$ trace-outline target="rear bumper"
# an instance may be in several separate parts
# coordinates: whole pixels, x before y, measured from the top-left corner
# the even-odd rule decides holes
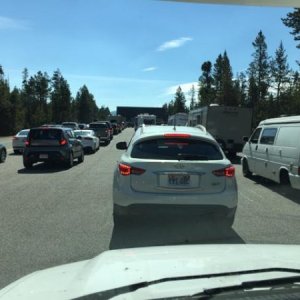
[[[207,216],[211,216],[223,218],[229,218],[234,217],[236,211],[236,207],[230,208],[224,206],[216,205],[170,205],[140,204],[136,204],[130,205],[126,207],[114,204],[114,215],[122,217],[131,217],[129,216],[138,217],[154,217],[161,216],[176,217],[185,216],[192,217]]]
[[[55,161],[60,162],[64,162],[69,160],[70,156],[70,152],[68,151],[27,151],[25,150],[24,154],[23,152],[23,157],[24,161],[27,161],[32,163],[39,162]],[[48,156],[47,158],[42,157],[45,155],[49,155]]]
[[[114,204],[124,208],[136,205],[141,205],[146,207],[149,205],[162,206],[160,207],[172,206],[185,207],[192,210],[198,207],[200,211],[203,208],[211,207],[213,209],[218,207],[231,209],[237,207],[238,197],[237,187],[235,181],[233,181],[229,184],[226,187],[221,193],[204,194],[188,194],[172,193],[168,194],[150,193],[146,193],[133,191],[130,187],[124,185],[120,186],[114,180],[113,191],[113,200]]]

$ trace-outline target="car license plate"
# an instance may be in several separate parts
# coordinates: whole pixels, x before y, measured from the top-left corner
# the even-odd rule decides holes
[[[40,154],[39,158],[40,156],[40,159],[48,159],[48,154]]]
[[[168,184],[171,186],[189,186],[190,184],[190,175],[184,174],[169,174],[168,177]]]

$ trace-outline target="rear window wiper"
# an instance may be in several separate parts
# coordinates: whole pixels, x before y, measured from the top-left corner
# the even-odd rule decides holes
[[[194,154],[184,153],[178,153],[177,156],[178,160],[208,160],[208,157],[203,155]]]

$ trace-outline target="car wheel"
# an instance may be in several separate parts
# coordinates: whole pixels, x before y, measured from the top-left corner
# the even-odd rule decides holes
[[[84,160],[84,151],[82,150],[80,157],[78,159],[78,163],[82,163]]]
[[[243,176],[247,178],[251,178],[252,177],[252,173],[249,169],[248,163],[246,159],[243,159],[242,166],[242,168]]]
[[[290,186],[290,181],[288,172],[286,170],[282,170],[280,173],[280,184],[284,186]]]
[[[0,152],[0,163],[4,163],[6,159],[6,150],[4,149],[3,148]]]
[[[72,168],[73,166],[73,162],[74,164],[73,159],[73,153],[71,152],[69,156],[69,160],[66,165],[68,169],[69,168]]]
[[[33,163],[27,161],[23,161],[23,164],[26,169],[31,169],[33,165]]]

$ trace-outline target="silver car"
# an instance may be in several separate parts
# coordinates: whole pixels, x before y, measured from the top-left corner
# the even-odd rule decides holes
[[[189,216],[212,215],[226,224],[231,226],[234,221],[238,197],[234,166],[225,156],[217,141],[207,132],[204,127],[198,128],[179,126],[147,126],[143,125],[135,133],[129,145],[124,142],[117,143],[117,149],[127,150],[122,155],[114,173],[113,190],[114,214],[114,220],[119,221],[134,216],[149,216],[158,214],[176,216],[185,213]]]
[[[28,134],[30,130],[31,129],[24,129],[20,131],[14,136],[13,135],[12,144],[13,150],[15,154],[23,152],[25,147],[25,142],[27,138]]]
[[[100,141],[98,137],[96,136],[94,131],[92,130],[75,130],[74,133],[77,139],[80,139],[81,142],[85,151],[89,151],[93,153],[95,153],[100,147]]]

